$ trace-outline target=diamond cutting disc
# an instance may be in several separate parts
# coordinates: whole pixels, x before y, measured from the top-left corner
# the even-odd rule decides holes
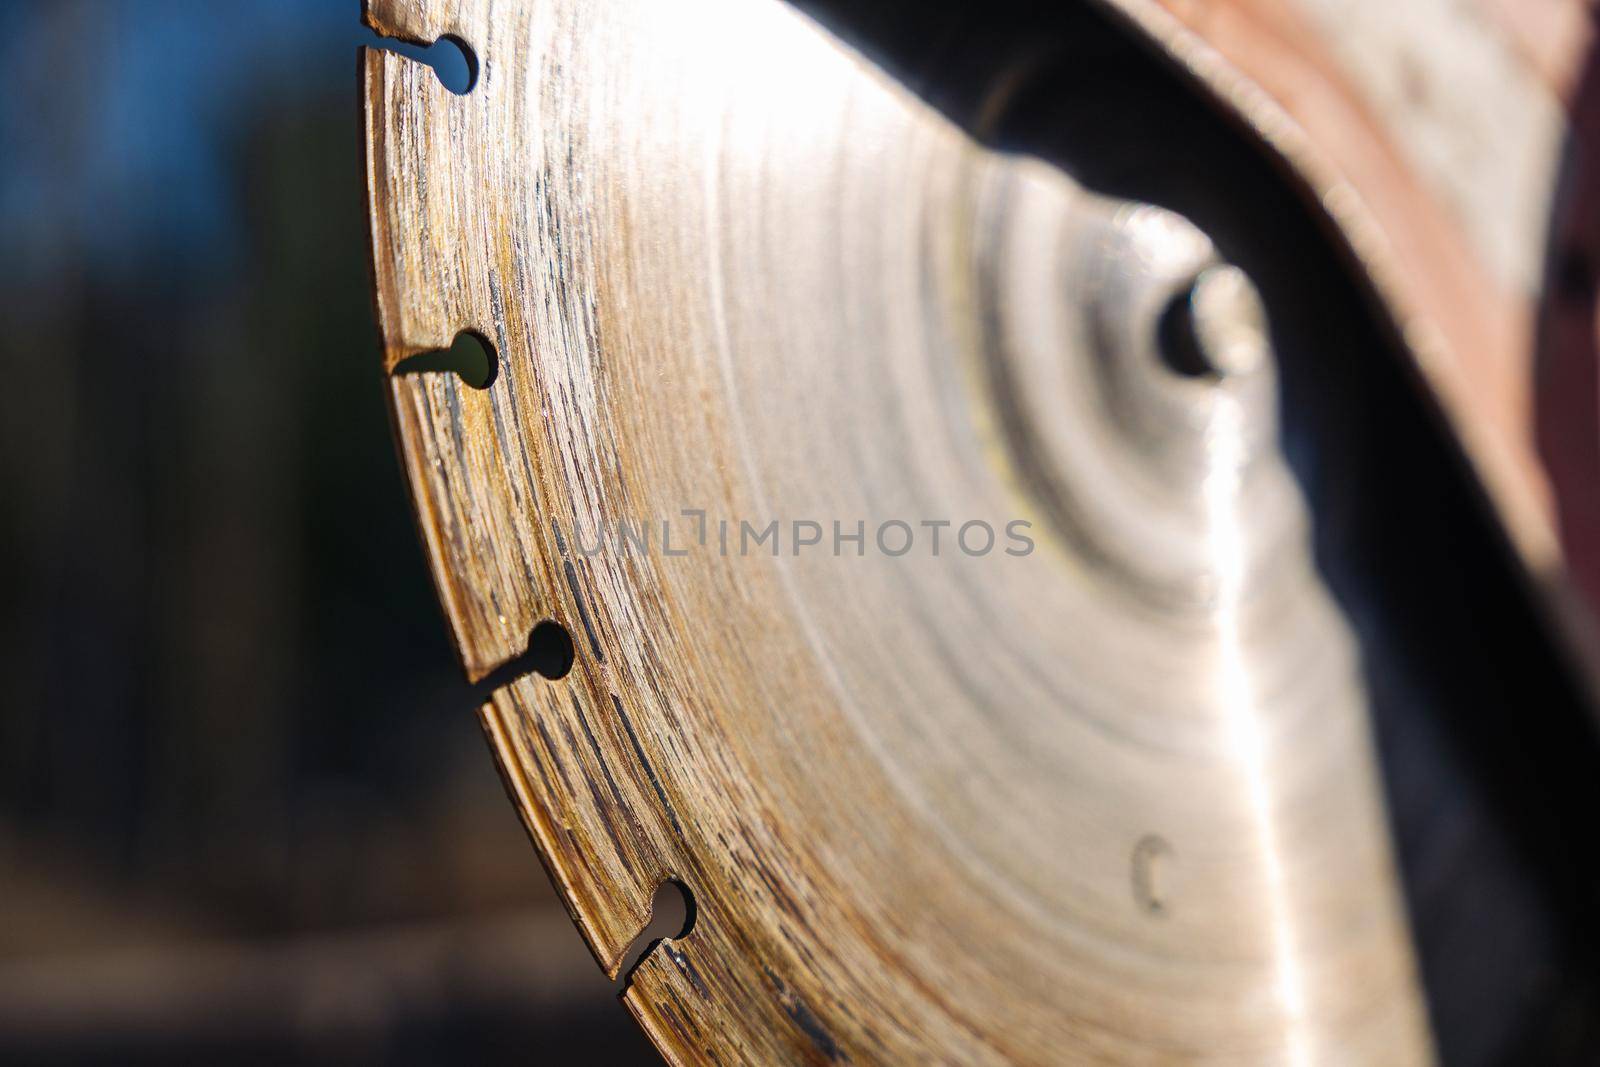
[[[376,292],[395,427],[434,575],[467,674],[493,691],[481,714],[509,789],[577,924],[607,972],[617,975],[663,881],[693,900],[693,925],[642,956],[623,999],[672,1061],[1425,1063],[1432,1054],[1377,781],[1357,642],[1315,561],[1305,487],[1286,460],[1280,340],[1266,286],[1182,213],[1090,187],[1046,155],[996,149],[930,94],[780,0],[368,1],[378,31],[424,42],[451,35],[474,50],[476,84],[455,96],[413,60],[369,50],[364,69]],[[1155,4],[1128,4],[1129,26],[1178,57],[1197,87],[1247,119],[1313,188],[1393,335],[1436,385],[1453,381],[1451,327],[1430,333],[1428,312],[1473,289],[1474,278],[1416,283],[1393,265],[1440,237],[1393,202],[1373,210],[1311,150],[1300,125]],[[1472,454],[1527,559],[1548,551],[1548,521],[1526,456],[1493,440]],[[447,347],[464,331],[484,341],[495,366],[485,389],[449,373],[406,373],[410,356]],[[1458,418],[1504,399],[1459,389]],[[551,666],[542,640],[565,630],[573,649]],[[1502,304],[1486,297],[1465,313],[1490,320]]]

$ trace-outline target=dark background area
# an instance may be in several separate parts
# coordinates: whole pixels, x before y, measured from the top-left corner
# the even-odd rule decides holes
[[[387,425],[368,277],[355,49],[376,39],[361,27],[357,0],[297,0],[268,4],[86,0],[0,4],[0,350],[9,383],[0,396],[0,556],[4,579],[0,673],[0,1060],[283,1059],[432,1062],[443,1058],[649,1062],[654,1058],[565,916],[495,775],[428,580]]]

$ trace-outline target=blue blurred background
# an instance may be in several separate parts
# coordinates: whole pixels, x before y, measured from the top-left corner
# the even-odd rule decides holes
[[[0,4],[0,345],[8,382],[0,397],[0,567],[5,567],[0,660],[0,1062],[76,1062],[190,1059],[418,1062],[549,1058],[624,1063],[652,1057],[560,908],[493,771],[428,582],[386,422],[368,283],[356,50],[377,40],[360,25],[357,0],[284,0],[271,4],[71,0]],[[428,52],[447,84],[466,80],[461,55],[442,45]]]

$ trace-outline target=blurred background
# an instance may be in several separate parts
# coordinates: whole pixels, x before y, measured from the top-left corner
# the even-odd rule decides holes
[[[0,347],[10,384],[0,395],[0,567],[5,568],[0,656],[0,1061],[309,1060],[416,1062],[583,1057],[586,1063],[655,1061],[566,917],[497,779],[429,582],[387,425],[368,277],[355,49],[376,39],[360,25],[358,0],[284,0],[271,4],[83,0],[0,4]],[[445,80],[467,77],[459,52],[436,47]]]

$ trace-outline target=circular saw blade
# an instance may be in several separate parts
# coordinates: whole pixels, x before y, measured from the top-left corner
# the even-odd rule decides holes
[[[477,49],[477,84],[458,97],[412,60],[369,51],[364,74],[378,311],[390,371],[468,330],[491,346],[497,371],[483,390],[448,374],[393,374],[389,388],[397,432],[435,578],[468,675],[494,685],[481,714],[511,792],[579,927],[608,972],[616,975],[662,881],[679,882],[694,900],[693,928],[643,957],[624,999],[671,1060],[1426,1062],[1430,1048],[1384,826],[1354,639],[1313,565],[1305,504],[1279,446],[1275,360],[1260,297],[1203,233],[1171,211],[1091,193],[1051,163],[987,150],[925,102],[777,0],[409,4],[371,2],[378,30],[425,41],[452,34]],[[561,678],[511,671],[547,619],[571,634],[575,662]]]

